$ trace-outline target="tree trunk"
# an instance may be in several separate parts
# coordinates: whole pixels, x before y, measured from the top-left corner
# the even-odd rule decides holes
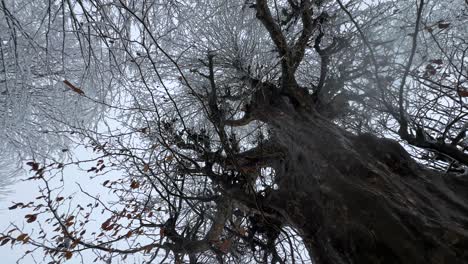
[[[397,142],[387,139],[380,139],[369,134],[355,135],[345,131],[319,115],[309,112],[300,113],[283,104],[274,108],[264,109],[262,120],[268,123],[273,132],[273,140],[285,149],[286,157],[274,166],[279,189],[268,196],[266,204],[281,214],[289,224],[299,230],[315,263],[393,263],[468,263],[468,180],[429,170],[416,163]]]

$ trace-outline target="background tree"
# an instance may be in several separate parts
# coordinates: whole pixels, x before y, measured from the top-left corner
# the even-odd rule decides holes
[[[94,44],[95,36],[91,36],[87,25],[74,19],[73,7],[76,3],[53,1],[13,1],[5,0],[0,5],[0,146],[2,150],[0,154],[1,178],[5,180],[19,172],[17,170],[25,159],[41,160],[45,158],[57,157],[67,152],[71,128],[77,128],[85,130],[93,129],[103,108],[102,104],[93,103],[93,101],[105,103],[110,90],[109,86],[113,79],[110,69],[111,65],[107,50],[104,54],[102,48]]]
[[[96,101],[83,92],[92,80],[123,95],[99,103],[113,110],[97,132],[67,125],[80,135],[78,139],[96,153],[89,160],[64,162],[32,160],[28,164],[35,174],[31,179],[41,181],[38,201],[12,204],[12,209],[33,209],[24,217],[27,223],[39,224],[39,231],[32,232],[15,226],[2,236],[0,244],[28,244],[45,250],[47,259],[59,262],[90,251],[106,262],[122,261],[130,255],[146,262],[202,263],[297,262],[332,263],[463,263],[467,261],[468,234],[466,108],[468,92],[466,67],[467,5],[462,1],[321,1],[304,0],[274,1],[120,1],[61,2],[44,4],[63,13],[67,20],[57,32],[77,31],[79,40],[87,39],[87,54],[101,54],[93,72],[106,78],[94,79],[89,76],[63,83],[85,102]],[[64,169],[69,165],[92,163],[85,169],[109,189],[109,197],[104,198],[80,186],[80,194],[90,202],[63,194]],[[119,171],[122,177],[105,176],[111,170]],[[96,225],[95,218],[105,218]],[[70,49],[77,50],[76,42]]]

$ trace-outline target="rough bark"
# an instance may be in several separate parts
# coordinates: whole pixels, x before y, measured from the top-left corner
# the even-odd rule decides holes
[[[284,149],[285,155],[274,167],[279,188],[268,196],[264,204],[282,215],[286,220],[285,224],[294,226],[301,232],[310,254],[317,263],[468,263],[468,180],[429,170],[416,163],[404,149],[397,142],[387,139],[382,139],[368,134],[354,135],[345,131],[313,111],[298,111],[281,96],[268,106],[263,106],[261,119],[269,125],[274,133],[272,140]]]

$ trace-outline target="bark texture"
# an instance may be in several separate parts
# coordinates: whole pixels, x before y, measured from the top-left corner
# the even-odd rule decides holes
[[[378,138],[370,134],[354,135],[345,131],[313,111],[296,111],[292,105],[288,103],[286,97],[278,96],[276,101],[262,107],[262,120],[269,124],[274,134],[273,141],[284,149],[285,157],[275,163],[276,178],[279,189],[267,196],[264,204],[278,212],[286,219],[286,223],[295,227],[300,231],[310,254],[316,263],[451,263],[468,263],[468,179],[429,170],[416,163],[398,143],[392,140]]]

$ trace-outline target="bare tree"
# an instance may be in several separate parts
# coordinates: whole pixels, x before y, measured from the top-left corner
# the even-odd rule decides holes
[[[48,157],[57,157],[61,154],[67,152],[70,134],[74,127],[85,130],[93,128],[100,116],[104,105],[92,103],[94,101],[105,103],[108,99],[110,90],[109,86],[113,78],[109,68],[111,63],[107,52],[93,42],[98,39],[86,32],[87,26],[82,22],[78,22],[73,10],[75,4],[57,1],[14,1],[4,0],[0,4],[0,141],[3,178],[15,173],[11,171],[21,166],[24,160],[33,158],[39,160]]]
[[[83,77],[81,86],[66,80],[65,85],[88,103],[94,102],[113,110],[98,132],[66,124],[79,134],[81,143],[94,150],[94,156],[87,160],[63,162],[33,160],[28,163],[34,173],[30,180],[39,180],[41,193],[37,201],[16,203],[10,209],[30,209],[25,222],[39,225],[39,234],[16,226],[3,234],[0,244],[28,244],[46,251],[45,260],[60,262],[93,251],[97,260],[123,262],[130,256],[153,263],[225,263],[464,263],[468,261],[468,197],[467,108],[467,7],[465,1],[321,1],[303,0],[211,1],[108,1],[48,3],[62,13],[68,22],[59,33],[75,28],[80,40],[87,39],[86,48],[71,46],[70,50],[85,50],[93,59],[95,74],[113,77],[95,80],[92,75]],[[79,163],[110,192],[104,197],[80,185],[78,194],[63,195],[64,168]],[[83,91],[92,79],[122,95],[105,102],[88,97]],[[111,171],[119,171],[122,176],[117,178],[105,175]],[[87,60],[76,59],[78,63],[87,65]],[[46,59],[39,62],[50,65]]]

